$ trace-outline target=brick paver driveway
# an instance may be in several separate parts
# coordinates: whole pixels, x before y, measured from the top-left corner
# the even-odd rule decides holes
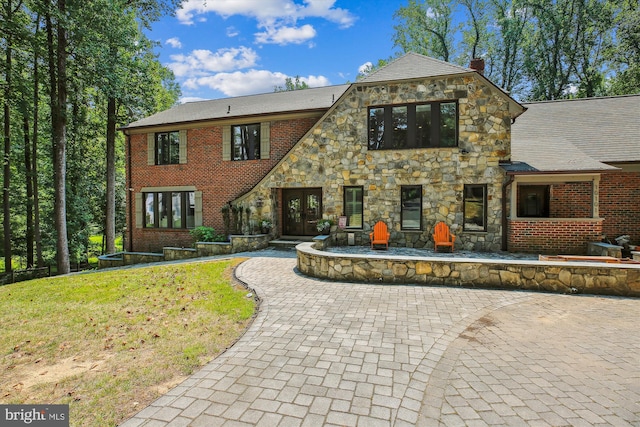
[[[640,426],[640,300],[635,299],[450,288],[326,282],[304,277],[295,272],[296,258],[263,255],[249,260],[238,267],[237,277],[256,290],[262,301],[260,313],[248,332],[232,348],[125,423],[125,427],[140,426],[297,425],[384,426],[418,425],[429,426]]]

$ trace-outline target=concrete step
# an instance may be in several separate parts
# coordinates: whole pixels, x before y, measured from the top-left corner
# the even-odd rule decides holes
[[[278,239],[274,240],[271,240],[268,245],[277,249],[284,250],[295,250],[295,247],[299,244],[303,242],[303,240]]]

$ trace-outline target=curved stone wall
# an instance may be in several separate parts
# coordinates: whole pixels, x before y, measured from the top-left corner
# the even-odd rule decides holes
[[[296,246],[299,272],[317,278],[343,281],[422,284],[432,285],[543,291],[551,292],[570,293],[600,294],[626,296],[640,296],[640,265],[573,262],[550,262],[519,260],[508,260],[431,257],[403,257],[383,254],[374,256],[366,255],[331,253],[315,249],[315,243],[305,242]]]

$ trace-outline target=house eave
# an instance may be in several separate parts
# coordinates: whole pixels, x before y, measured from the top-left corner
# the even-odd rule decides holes
[[[311,109],[263,114],[240,115],[234,116],[187,121],[175,122],[138,126],[124,126],[117,129],[128,135],[146,133],[150,131],[158,132],[172,130],[191,129],[212,126],[220,126],[228,124],[242,124],[258,120],[263,121],[274,121],[285,120],[295,118],[305,118],[316,117],[320,118],[329,108],[318,108],[316,109]]]

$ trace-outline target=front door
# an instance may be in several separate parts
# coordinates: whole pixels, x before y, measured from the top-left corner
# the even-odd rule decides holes
[[[318,233],[316,226],[318,219],[322,217],[322,188],[301,188],[299,189],[289,189],[283,190],[283,197],[284,201],[283,206],[283,235],[305,236],[317,235]]]

